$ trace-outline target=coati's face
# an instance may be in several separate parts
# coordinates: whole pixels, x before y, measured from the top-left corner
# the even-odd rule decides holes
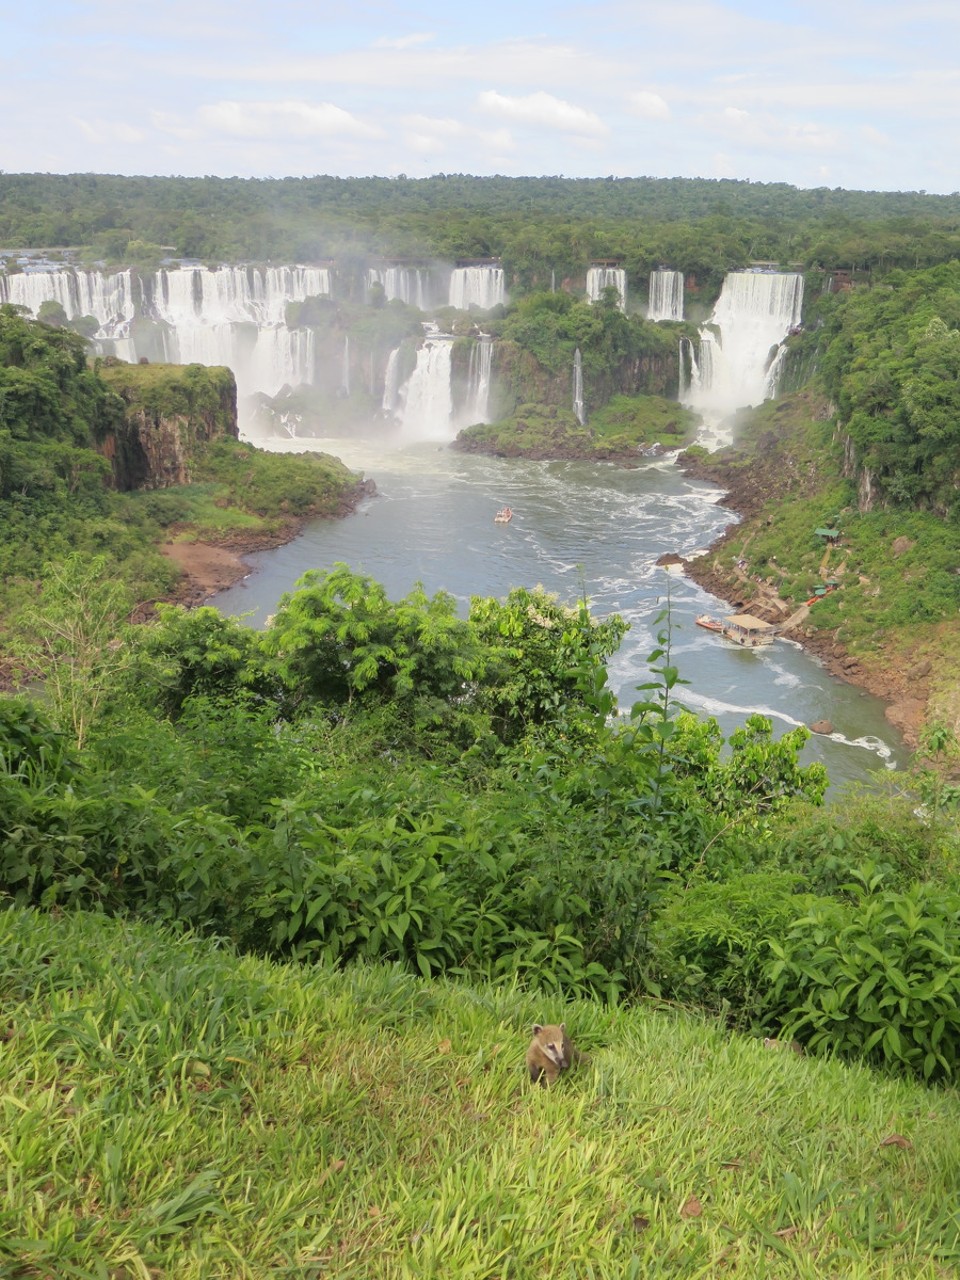
[[[545,1055],[561,1069],[566,1069],[569,1065],[565,1054],[567,1042],[565,1032],[565,1024],[555,1025],[544,1025],[536,1024],[533,1029],[534,1036]]]

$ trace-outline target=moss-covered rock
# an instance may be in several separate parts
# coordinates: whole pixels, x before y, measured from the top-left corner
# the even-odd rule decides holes
[[[123,422],[98,435],[96,447],[111,462],[114,484],[119,489],[160,488],[191,483],[191,461],[200,445],[219,439],[238,437],[236,382],[230,369],[220,367],[132,364],[109,359],[97,362],[102,381],[121,398],[124,406]]]
[[[615,461],[625,465],[635,464],[642,455],[664,449],[680,447],[689,441],[695,425],[695,416],[676,403],[656,396],[618,396],[585,425],[581,425],[571,410],[550,404],[522,403],[511,416],[494,423],[472,426],[460,432],[453,446],[457,450],[503,457],[524,457],[534,459],[570,458]]]

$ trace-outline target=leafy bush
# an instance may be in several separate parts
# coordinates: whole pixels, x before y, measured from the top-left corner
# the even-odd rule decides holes
[[[660,994],[683,1003],[695,1003],[714,1012],[730,1014],[743,1023],[754,1022],[763,1003],[771,941],[783,938],[798,915],[814,905],[815,898],[800,893],[803,878],[791,872],[764,870],[745,874],[723,883],[705,881],[675,888],[669,893],[653,926],[651,942]]]
[[[955,1079],[960,1061],[960,894],[921,884],[903,893],[891,891],[863,895],[852,905],[823,900],[790,926],[781,942],[771,942],[771,960],[765,969],[769,985],[763,1011],[814,1051],[857,1057],[918,1075],[926,1080]]]
[[[941,855],[941,834],[936,828],[917,821],[913,801],[890,796],[846,792],[843,804],[819,810],[802,810],[781,826],[772,855],[783,868],[802,874],[809,889],[819,894],[840,895],[852,884],[855,894],[866,881],[890,889],[903,890],[937,870]]]
[[[30,781],[34,785],[43,785],[44,781],[62,780],[76,767],[76,760],[69,747],[66,735],[53,727],[43,712],[25,697],[0,698],[0,774]]]
[[[189,699],[202,698],[217,700],[270,699],[279,693],[280,679],[267,673],[259,633],[209,606],[189,610],[179,606],[159,604],[155,623],[137,629],[132,638],[133,659],[125,687],[141,707],[155,709],[162,715],[177,719]]]

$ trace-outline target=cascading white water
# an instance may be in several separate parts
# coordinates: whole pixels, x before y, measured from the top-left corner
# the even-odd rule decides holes
[[[582,368],[582,357],[580,349],[576,348],[574,353],[572,410],[580,425],[585,425],[585,413]]]
[[[378,283],[384,289],[384,295],[387,300],[397,300],[421,310],[427,310],[433,305],[430,275],[429,268],[394,267],[367,268],[367,289]]]
[[[655,322],[664,321],[682,322],[684,318],[684,277],[681,271],[660,269],[651,272],[649,283],[648,319]]]
[[[489,422],[489,401],[492,373],[493,343],[488,335],[481,334],[471,349],[468,368],[468,383],[466,399],[461,416],[463,426]]]
[[[472,306],[484,311],[506,302],[505,277],[502,267],[488,265],[455,268],[451,273],[449,289],[449,305],[459,310],[469,310]]]
[[[284,386],[316,381],[315,335],[308,329],[288,329],[285,314],[288,303],[332,292],[330,268],[298,266],[273,267],[179,267],[144,273],[84,271],[73,268],[0,276],[0,300],[26,306],[35,316],[44,301],[59,302],[70,321],[92,314],[101,325],[94,339],[98,351],[135,362],[142,356],[153,357],[159,351],[167,362],[225,365],[233,369],[241,398],[258,391],[274,395]],[[151,323],[133,325],[138,316]]]
[[[214,269],[194,266],[163,269],[144,277],[144,312],[176,327],[198,323],[212,325],[253,323],[259,326],[285,326],[286,304],[316,296],[328,296],[332,289],[330,268],[297,266],[265,267],[224,266]]]
[[[417,361],[413,372],[399,392],[399,415],[405,440],[450,440],[454,433],[452,428],[453,404],[451,385],[452,341],[451,337],[434,334],[426,337],[417,354]]]
[[[398,347],[390,351],[385,372],[384,388],[381,406],[385,416],[393,417],[397,412],[399,405],[399,392],[400,348]]]
[[[621,310],[625,310],[627,285],[626,272],[623,268],[618,268],[599,266],[592,266],[588,268],[586,279],[586,290],[588,300],[593,303],[600,301],[606,288],[611,287],[616,288],[618,295],[618,305]]]
[[[144,311],[161,323],[164,357],[172,362],[226,365],[234,371],[240,399],[259,391],[273,396],[285,385],[311,384],[317,377],[314,333],[308,329],[289,329],[286,324],[287,304],[331,293],[330,269],[323,267],[286,266],[282,267],[223,267],[213,270],[202,267],[163,269],[150,281],[144,280]]]
[[[44,301],[58,303],[70,321],[89,316],[96,318],[100,325],[99,336],[106,338],[125,337],[135,314],[134,290],[131,270],[110,273],[64,268],[58,270],[26,272],[9,275],[0,274],[0,303],[10,303],[25,307],[36,317]]]
[[[341,394],[346,397],[349,397],[351,388],[350,369],[350,352],[349,333],[344,338],[344,346],[342,362],[341,381]]]
[[[728,274],[709,322],[701,329],[698,355],[690,349],[681,361],[680,401],[701,413],[708,422],[716,423],[738,407],[755,405],[776,394],[782,343],[792,328],[801,323],[804,278],[798,273],[746,271]]]

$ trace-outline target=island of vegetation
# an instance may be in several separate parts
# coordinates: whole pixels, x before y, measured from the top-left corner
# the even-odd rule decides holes
[[[818,299],[789,343],[782,396],[738,418],[732,448],[715,457],[687,447],[684,464],[719,481],[743,517],[689,573],[781,620],[864,683],[896,657],[897,699],[916,695],[918,755],[892,779],[827,805],[824,767],[799,762],[806,728],[779,735],[757,714],[729,736],[681,708],[669,613],[662,615],[636,704],[618,708],[606,676],[626,623],[519,583],[502,600],[412,589],[400,600],[346,564],[307,573],[260,632],[191,599],[172,549],[201,543],[230,550],[290,536],[302,519],[348,511],[364,483],[334,458],[264,453],[237,438],[234,382],[227,370],[116,362],[93,355],[81,334],[0,306],[0,645],[17,691],[0,697],[0,1088],[6,1168],[0,1271],[15,1277],[450,1276],[840,1275],[938,1280],[960,1257],[955,1171],[960,1129],[960,854],[956,677],[960,349],[957,199],[781,191],[749,185],[443,179],[263,183],[0,175],[0,237],[241,255],[257,228],[274,248],[316,250],[315,211],[330,211],[340,252],[361,223],[452,251],[513,251],[528,292],[484,325],[506,351],[497,421],[464,432],[459,447],[634,461],[646,449],[690,444],[689,417],[663,393],[668,342],[607,299],[591,306],[542,287],[551,259],[563,269],[628,225],[645,254],[697,245],[703,274],[778,250],[784,262],[846,247],[874,276]],[[563,1022],[589,1058],[548,1089],[529,1084],[523,1062],[533,1022]],[[595,404],[585,427],[570,409],[570,357],[578,349]],[[522,205],[532,189],[542,196],[542,223]],[[388,304],[389,325],[420,320]]]

